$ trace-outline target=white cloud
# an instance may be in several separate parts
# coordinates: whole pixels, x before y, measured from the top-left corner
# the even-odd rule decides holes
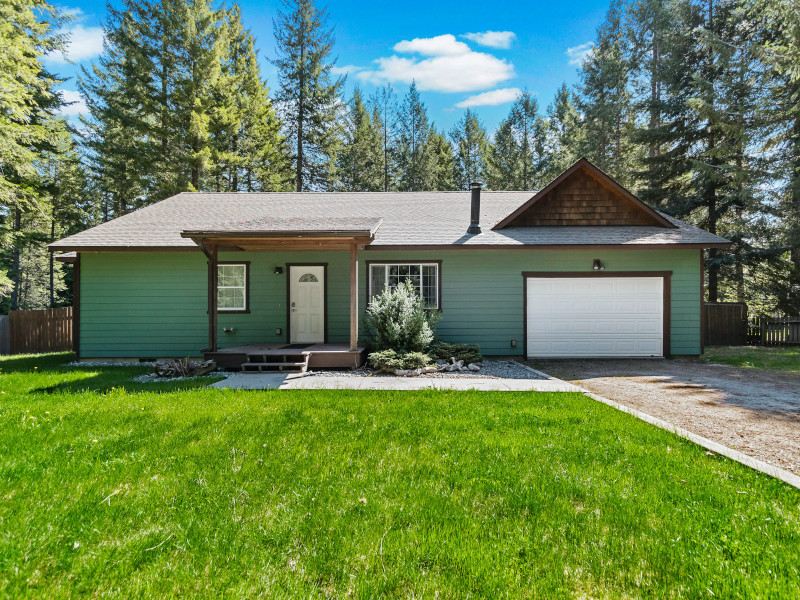
[[[335,75],[345,75],[354,74],[364,70],[366,68],[354,65],[343,65],[341,66],[335,66],[331,68],[331,73]]]
[[[463,34],[463,37],[483,46],[500,49],[509,49],[517,34],[511,31],[490,31]]]
[[[85,15],[84,11],[78,7],[59,7],[63,14],[69,16],[77,18]]]
[[[86,27],[81,24],[76,24],[65,32],[70,36],[64,53],[56,52],[47,55],[47,60],[51,62],[61,64],[65,63],[69,60],[75,62],[81,62],[98,56],[102,53],[103,47],[103,31],[101,27]]]
[[[80,92],[69,90],[58,90],[64,101],[71,104],[61,107],[60,111],[63,116],[72,117],[88,113],[88,108],[85,102],[79,93]]]
[[[568,48],[566,54],[569,58],[569,64],[579,66],[587,59],[593,50],[594,46],[594,42],[588,42],[577,46]]]
[[[458,102],[455,106],[459,108],[468,108],[480,106],[495,106],[514,101],[521,92],[520,88],[512,87],[506,88],[498,89],[470,96],[461,102]]]
[[[359,71],[357,75],[362,81],[378,84],[393,82],[408,84],[415,82],[421,91],[452,92],[470,92],[490,88],[515,76],[513,64],[490,54],[472,51],[465,43],[457,41],[453,35],[446,34],[430,38],[419,38],[398,42],[393,48],[396,53],[408,53],[419,54],[427,58],[395,56],[376,59],[377,69]]]
[[[429,38],[416,38],[410,41],[404,40],[394,45],[394,51],[400,53],[417,53],[428,56],[462,55],[471,52],[470,48],[465,43],[457,41],[455,37],[451,33]]]

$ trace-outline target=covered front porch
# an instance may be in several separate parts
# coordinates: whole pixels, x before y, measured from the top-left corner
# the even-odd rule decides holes
[[[365,361],[365,346],[359,343],[359,253],[373,238],[381,220],[360,219],[342,223],[327,219],[298,219],[261,221],[242,223],[214,231],[183,231],[182,236],[193,239],[207,258],[207,289],[208,343],[201,353],[226,368],[240,368],[247,372],[303,370],[310,368],[358,368]]]
[[[240,369],[246,372],[276,371],[280,372],[295,371],[303,372],[308,369],[333,368],[356,369],[365,363],[366,346],[359,345],[354,349],[350,348],[349,344],[323,343],[321,344],[248,344],[219,349],[213,352],[203,351],[204,358],[214,360],[219,367],[227,369]]]

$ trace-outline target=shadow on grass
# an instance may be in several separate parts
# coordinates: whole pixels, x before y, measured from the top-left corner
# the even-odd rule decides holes
[[[153,369],[149,365],[135,366],[65,366],[76,358],[73,353],[46,354],[14,356],[0,359],[0,373],[13,380],[12,387],[18,392],[54,394],[69,393],[96,393],[103,394],[115,390],[123,390],[129,393],[164,393],[203,388],[223,377],[207,377],[174,381],[170,380],[141,382],[133,381],[134,377],[150,373]]]

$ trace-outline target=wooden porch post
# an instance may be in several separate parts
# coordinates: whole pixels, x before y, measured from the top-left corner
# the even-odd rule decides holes
[[[216,352],[218,344],[217,334],[217,298],[218,276],[218,254],[216,246],[207,247],[203,246],[203,250],[208,258],[208,317],[209,321],[208,338],[208,352]]]
[[[357,244],[353,243],[351,246],[350,261],[350,350],[354,351],[358,349],[358,257],[357,253],[358,249]]]

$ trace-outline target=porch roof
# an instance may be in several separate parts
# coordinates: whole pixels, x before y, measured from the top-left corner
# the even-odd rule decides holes
[[[373,238],[383,220],[376,217],[290,217],[286,218],[267,216],[262,216],[254,219],[233,221],[209,229],[188,229],[181,232],[181,237],[195,239],[214,237],[215,238],[253,238],[264,237],[268,238],[289,237]]]

